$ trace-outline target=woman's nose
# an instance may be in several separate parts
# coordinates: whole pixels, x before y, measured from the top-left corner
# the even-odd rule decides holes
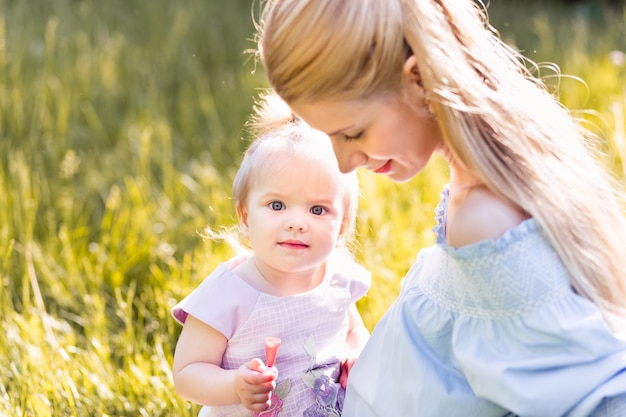
[[[333,148],[338,164],[339,170],[343,173],[349,173],[353,171],[359,167],[363,165],[363,155],[358,152],[351,151],[346,145],[341,143],[342,139],[336,139],[332,141]]]
[[[347,162],[339,164],[339,169],[341,173],[346,174],[353,172],[359,166],[354,164],[349,161],[347,161]]]

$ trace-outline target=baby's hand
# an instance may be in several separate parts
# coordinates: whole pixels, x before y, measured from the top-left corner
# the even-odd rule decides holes
[[[342,362],[340,370],[340,374],[339,381],[342,388],[346,389],[349,373],[354,364],[356,360],[356,358],[348,358]]]
[[[264,365],[261,360],[256,358],[243,365],[237,371],[235,386],[236,392],[242,403],[249,411],[264,411],[270,406],[271,392],[275,389],[276,385],[277,371],[275,367],[270,368]]]

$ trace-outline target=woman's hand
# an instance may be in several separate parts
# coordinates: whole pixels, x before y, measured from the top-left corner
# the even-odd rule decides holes
[[[341,364],[339,380],[340,384],[343,389],[346,389],[349,373],[354,364],[356,360],[356,358],[349,358],[345,360]]]
[[[243,405],[250,411],[265,411],[271,404],[271,394],[276,386],[276,380],[278,373],[275,367],[266,367],[260,359],[256,358],[238,368],[235,380],[235,390]]]

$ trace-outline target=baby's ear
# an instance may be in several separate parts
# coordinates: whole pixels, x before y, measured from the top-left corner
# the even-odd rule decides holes
[[[345,237],[349,229],[350,225],[350,221],[349,217],[345,216],[342,221],[339,233],[338,240],[338,244],[341,239]]]
[[[237,202],[235,206],[239,225],[240,233],[245,237],[249,237],[249,231],[247,221],[248,212],[246,207],[239,202]]]

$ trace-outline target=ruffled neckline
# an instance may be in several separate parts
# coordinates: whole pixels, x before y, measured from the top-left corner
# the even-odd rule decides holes
[[[436,243],[439,245],[446,245],[446,234],[447,212],[448,203],[449,195],[449,184],[444,187],[444,188],[440,193],[440,200],[435,209],[435,217],[436,223],[432,230],[436,235]]]
[[[449,184],[447,184],[441,192],[439,202],[435,209],[435,217],[436,223],[432,230],[436,235],[436,244],[441,247],[450,254],[465,257],[487,256],[497,251],[502,251],[514,243],[529,235],[540,232],[539,226],[533,217],[525,220],[508,230],[502,235],[495,239],[478,241],[472,244],[456,248],[447,244],[446,237],[447,212],[449,197]]]

